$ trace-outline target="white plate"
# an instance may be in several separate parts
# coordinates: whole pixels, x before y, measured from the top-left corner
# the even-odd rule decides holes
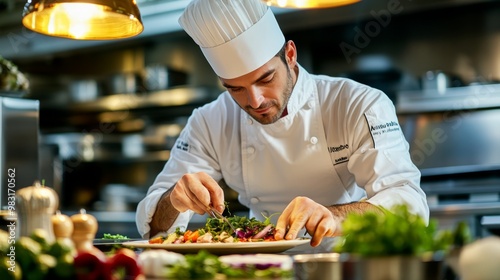
[[[279,253],[303,244],[309,243],[311,239],[297,239],[295,240],[267,241],[257,242],[247,242],[225,243],[196,243],[174,244],[149,244],[149,240],[131,241],[122,243],[122,246],[141,248],[165,249],[167,250],[180,253],[196,253],[203,249],[213,254],[219,255],[230,254],[244,254],[267,253]]]

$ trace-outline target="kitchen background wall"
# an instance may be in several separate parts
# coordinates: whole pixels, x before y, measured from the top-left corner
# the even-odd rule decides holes
[[[195,44],[177,25],[176,20],[186,1],[147,1],[139,4],[147,21],[145,33],[136,38],[113,42],[76,42],[31,34],[19,27],[20,16],[13,20],[3,16],[8,12],[0,14],[0,54],[13,61],[30,77],[31,89],[28,97],[40,100],[40,132],[44,141],[55,135],[81,143],[90,136],[100,140],[92,143],[91,147],[104,146],[123,154],[125,143],[133,143],[136,138],[141,144],[154,142],[154,151],[162,155],[151,157],[152,153],[139,153],[134,157],[119,155],[112,158],[61,157],[61,144],[44,145],[41,150],[43,160],[41,173],[61,194],[65,201],[63,205],[69,212],[84,207],[105,213],[109,212],[106,206],[115,205],[120,212],[130,213],[138,197],[142,196],[168,158],[168,147],[193,108],[216,97],[222,89],[217,78]],[[421,91],[423,76],[430,70],[444,71],[455,79],[453,86],[494,83],[500,80],[500,1],[470,1],[466,0],[372,1],[365,0],[358,4],[333,9],[298,11],[276,9],[278,19],[288,39],[294,40],[298,48],[298,61],[312,73],[350,77],[383,90],[397,103],[400,92],[411,90]],[[145,79],[145,69],[152,65],[162,65],[188,74],[185,85],[170,88],[165,92],[148,90],[143,83],[138,83],[132,101],[141,104],[127,109],[127,117],[119,120],[127,129],[117,129],[97,135],[91,132],[109,120],[117,117],[116,113],[103,105],[106,98],[117,94],[109,90],[109,82],[117,73],[134,73]],[[147,104],[153,96],[181,94],[201,89],[206,96],[189,106],[167,106],[163,103]],[[72,99],[70,85],[74,80],[91,79],[99,82],[100,90],[96,98],[82,102]],[[109,202],[109,194],[127,192],[138,195],[126,201]],[[237,204],[237,194],[228,191],[227,196]],[[133,216],[127,215],[124,221],[133,222]],[[158,7],[168,7],[172,8],[163,12]],[[476,215],[466,217],[477,222]],[[178,88],[185,91],[173,93]],[[75,149],[83,153],[81,147]]]
[[[278,13],[278,19],[287,37],[295,41],[299,49],[299,62],[311,72],[332,75],[359,75],[359,72],[396,70],[418,83],[427,70],[443,70],[461,78],[465,84],[480,81],[494,81],[500,79],[499,53],[500,47],[500,10],[498,1],[391,1],[374,1],[333,9]],[[53,83],[53,79],[63,79],[64,84],[69,78],[92,77],[103,77],[122,72],[143,72],[145,66],[151,64],[163,64],[189,72],[189,86],[220,86],[196,45],[181,30],[177,30],[147,37],[110,43],[102,46],[75,48],[58,52],[49,52],[34,56],[29,52],[9,52],[21,69],[31,74],[33,82],[32,90],[34,95],[38,94],[38,83]],[[10,42],[15,38],[10,31]],[[18,42],[16,46],[20,49],[23,44]],[[404,86],[416,86],[410,83]]]
[[[496,80],[500,77],[499,57],[500,29],[500,11],[498,2],[467,5],[421,12],[398,16],[390,13],[386,10],[373,10],[371,15],[368,19],[357,22],[299,32],[293,32],[289,33],[290,38],[299,37],[298,46],[305,45],[314,53],[313,62],[314,71],[333,75],[347,71],[354,71],[368,69],[382,69],[392,67],[402,70],[415,77],[419,77],[429,70],[439,69],[458,75],[467,83],[473,82],[479,79]],[[342,52],[340,46],[344,43],[348,43],[354,49],[350,55],[346,56],[347,51]],[[360,34],[362,30],[365,37],[359,40],[363,44],[356,44],[355,37]],[[401,1],[401,14],[404,9],[404,1]]]

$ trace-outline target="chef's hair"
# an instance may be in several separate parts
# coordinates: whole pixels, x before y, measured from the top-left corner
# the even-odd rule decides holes
[[[280,58],[282,61],[282,62],[286,64],[286,41],[283,45],[283,46],[278,52],[275,56]]]

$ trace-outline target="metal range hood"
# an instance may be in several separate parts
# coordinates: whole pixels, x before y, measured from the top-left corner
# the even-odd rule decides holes
[[[144,31],[139,36],[127,39],[107,41],[82,41],[58,38],[33,33],[22,26],[21,22],[22,6],[9,11],[0,11],[0,55],[8,59],[27,59],[36,58],[107,45],[117,45],[140,41],[155,36],[162,36],[181,31],[180,27],[177,21],[183,10],[190,0],[144,0],[138,2],[144,25]],[[489,2],[495,2],[491,0],[436,0],[402,1],[391,0],[385,1],[374,1],[366,0],[352,5],[334,8],[301,10],[293,9],[272,8],[284,32],[350,22],[374,19],[374,15],[380,15],[385,14],[391,16],[399,15],[418,11]]]

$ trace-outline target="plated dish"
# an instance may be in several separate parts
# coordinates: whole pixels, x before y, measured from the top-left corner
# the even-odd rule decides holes
[[[217,217],[208,218],[204,227],[194,230],[187,230],[183,231],[178,228],[173,232],[169,234],[155,237],[149,240],[149,244],[180,244],[203,243],[223,243],[256,242],[261,242],[276,241],[274,235],[276,230],[274,225],[270,223],[270,216],[264,221],[259,221],[254,217],[250,218],[239,216],[234,216],[227,218],[221,216]]]
[[[178,228],[173,232],[166,235],[157,236],[147,240],[132,242],[126,242],[121,245],[142,248],[150,248],[165,249],[169,251],[181,253],[195,253],[204,250],[216,255],[239,254],[274,253],[279,253],[303,244],[309,243],[310,239],[301,238],[293,240],[276,240],[274,237],[276,230],[275,225],[270,222],[271,215],[263,221],[259,221],[255,217],[233,216],[226,218],[220,214],[208,218],[204,227],[193,230],[187,230],[183,231]]]
[[[280,253],[297,246],[309,243],[311,239],[297,239],[293,240],[268,241],[254,242],[245,242],[223,243],[192,243],[170,244],[153,244],[149,243],[149,240],[131,241],[122,243],[123,246],[138,248],[165,249],[171,251],[181,253],[196,253],[203,249],[213,254],[219,255],[232,254],[245,254],[268,253]]]

